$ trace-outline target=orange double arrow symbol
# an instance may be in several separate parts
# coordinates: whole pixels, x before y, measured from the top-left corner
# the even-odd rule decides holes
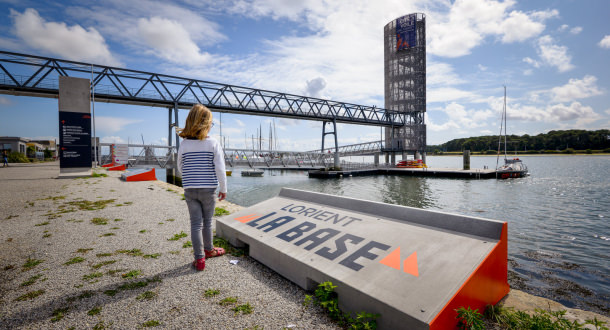
[[[395,269],[400,270],[402,269],[405,272],[413,275],[417,277],[419,276],[417,260],[417,251],[414,252],[401,263],[400,250],[400,246],[397,248],[384,258],[378,262]]]

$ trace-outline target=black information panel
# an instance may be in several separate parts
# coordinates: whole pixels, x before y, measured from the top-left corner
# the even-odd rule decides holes
[[[60,168],[88,167],[92,167],[91,156],[91,115],[86,113],[59,111],[59,118],[60,148]]]

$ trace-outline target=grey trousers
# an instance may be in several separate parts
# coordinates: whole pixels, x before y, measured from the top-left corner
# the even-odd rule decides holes
[[[185,190],[185,198],[189,212],[191,228],[191,236],[195,259],[205,258],[204,249],[209,251],[213,249],[212,226],[212,219],[215,207],[215,194],[216,188],[189,188]]]

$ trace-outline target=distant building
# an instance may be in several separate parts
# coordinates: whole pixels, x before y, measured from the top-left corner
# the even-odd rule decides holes
[[[19,137],[9,137],[5,136],[0,138],[0,152],[6,151],[7,153],[18,152],[24,155],[26,155],[27,148],[27,144],[31,142],[30,140],[25,138]]]

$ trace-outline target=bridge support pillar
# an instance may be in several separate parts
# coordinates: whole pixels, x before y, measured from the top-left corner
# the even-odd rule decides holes
[[[397,153],[393,152],[391,154],[391,164],[395,164],[396,162],[396,154]]]
[[[331,122],[327,122],[325,121],[323,122],[322,143],[321,150],[322,154],[324,152],[324,148],[325,136],[328,134],[333,134],[334,136],[335,147],[334,158],[334,167],[338,169],[340,162],[339,157],[338,144],[337,131],[336,120],[334,117],[332,122],[333,126],[333,131],[331,132],[326,132],[326,124]]]
[[[378,168],[380,159],[380,154],[378,153],[377,152],[374,156],[374,164],[376,168],[377,166]]]

